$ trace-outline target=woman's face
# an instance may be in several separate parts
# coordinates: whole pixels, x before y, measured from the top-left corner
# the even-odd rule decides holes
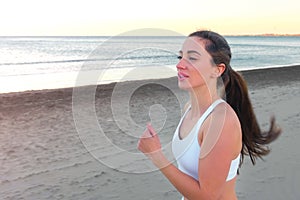
[[[212,79],[212,75],[215,71],[216,65],[213,64],[211,55],[205,50],[205,40],[197,37],[188,37],[183,44],[178,57],[180,59],[177,65],[178,77],[178,82],[179,88],[188,90],[203,86],[207,86]]]

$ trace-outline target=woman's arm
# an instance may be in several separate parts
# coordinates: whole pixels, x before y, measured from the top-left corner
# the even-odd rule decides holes
[[[166,158],[162,152],[159,137],[153,129],[151,125],[148,125],[147,128],[138,144],[138,148],[149,157],[152,161],[181,194],[190,200],[198,199],[196,200],[218,199],[223,192],[231,162],[235,158],[234,153],[239,140],[239,126],[235,119],[231,117],[218,116],[218,113],[210,119],[210,124],[221,124],[221,126],[209,126],[204,134],[213,136],[211,140],[205,139],[201,146],[201,151],[205,149],[204,154],[201,153],[199,160],[199,167],[198,171],[199,175],[199,181],[182,172]]]
[[[147,130],[143,134],[138,144],[138,149],[148,156],[153,163],[165,176],[183,196],[190,196],[187,194],[195,193],[197,190],[197,194],[200,190],[199,182],[190,176],[182,172],[166,158],[161,150],[161,146],[158,135],[156,133],[153,129],[151,125],[147,125]],[[208,199],[205,191],[201,189],[201,199]]]

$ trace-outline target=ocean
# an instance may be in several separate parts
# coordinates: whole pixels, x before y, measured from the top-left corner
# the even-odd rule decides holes
[[[106,37],[95,37],[0,37],[0,93],[15,92],[30,90],[48,89],[70,87],[93,84],[98,84],[119,81],[169,77],[176,76],[176,70],[175,66],[178,61],[177,56],[185,37],[177,36],[142,36],[136,37],[132,36]],[[233,54],[231,65],[234,69],[238,71],[296,65],[300,64],[300,37],[292,36],[227,36],[226,38],[230,45]]]

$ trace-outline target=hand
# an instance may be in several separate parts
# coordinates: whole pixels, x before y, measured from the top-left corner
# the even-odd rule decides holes
[[[159,138],[157,134],[151,125],[152,124],[147,124],[147,128],[146,129],[140,138],[140,139],[138,143],[138,149],[146,155],[151,157],[152,156],[157,152],[161,150],[161,144]]]
[[[161,144],[159,138],[157,134],[153,128],[149,123],[147,126],[147,128],[142,135],[138,143],[138,149],[145,154],[145,155],[149,157],[149,158],[157,168],[161,169],[169,165],[170,163],[167,159],[162,152],[161,148]]]

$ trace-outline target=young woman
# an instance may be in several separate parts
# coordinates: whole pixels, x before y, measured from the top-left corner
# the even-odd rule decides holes
[[[138,149],[148,156],[155,165],[184,197],[181,199],[190,200],[204,200],[213,199],[232,200],[237,199],[235,191],[236,177],[245,155],[249,155],[253,165],[256,159],[269,153],[268,144],[277,138],[281,131],[275,124],[274,118],[271,119],[271,126],[269,132],[261,132],[249,98],[246,84],[241,75],[233,70],[230,65],[231,53],[229,45],[221,35],[210,31],[197,31],[188,36],[181,49],[177,66],[178,74],[178,82],[179,88],[189,91],[190,100],[175,132],[172,143],[172,150],[178,164],[178,168],[167,159],[162,152],[159,138],[152,126],[148,125],[138,144]],[[220,81],[222,86],[220,95]]]

